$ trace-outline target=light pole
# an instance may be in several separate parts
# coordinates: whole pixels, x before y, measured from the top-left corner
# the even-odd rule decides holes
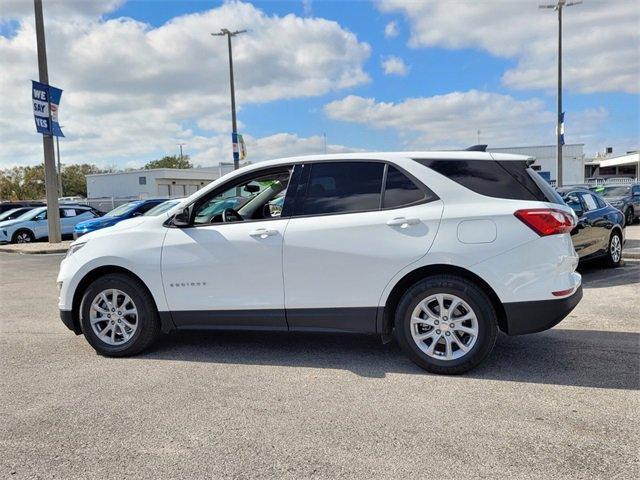
[[[563,141],[562,136],[563,134],[561,130],[563,117],[562,110],[562,8],[580,4],[582,0],[573,1],[559,0],[554,4],[538,5],[542,9],[552,9],[558,11],[558,74],[557,97],[557,124],[556,128],[557,132],[557,165],[556,186],[559,187],[563,185],[563,170],[562,147]]]
[[[45,171],[45,186],[47,206],[48,240],[51,243],[61,243],[61,238],[59,208],[56,175],[56,170],[54,148],[52,135],[43,134],[44,163]],[[34,0],[35,19],[39,76],[39,82],[49,85],[46,52],[46,47],[42,4],[42,0]]]
[[[229,67],[230,77],[231,104],[232,122],[232,138],[236,138],[237,132],[236,112],[235,101],[234,76],[233,71],[232,48],[231,36],[232,37],[247,31],[245,30],[237,30],[232,32],[225,28],[224,28],[218,33],[211,33],[212,36],[227,36],[228,44]],[[233,157],[234,165],[234,169],[239,169],[239,157],[238,159],[234,153]]]
[[[183,156],[183,146],[187,144],[183,143],[178,143],[177,145],[179,146],[180,154],[180,161],[182,164]]]

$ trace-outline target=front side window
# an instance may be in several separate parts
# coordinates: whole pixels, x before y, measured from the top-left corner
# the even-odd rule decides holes
[[[425,199],[425,195],[423,191],[417,187],[415,183],[399,170],[389,164],[387,172],[384,195],[383,208],[395,208],[416,203]]]
[[[280,215],[271,207],[271,202],[285,194],[291,174],[289,170],[263,174],[231,186],[211,197],[206,197],[200,202],[196,204],[193,223],[196,225],[213,224],[225,222],[267,219],[274,218]]]
[[[564,196],[564,200],[566,204],[570,207],[576,212],[582,212],[583,208],[582,203],[577,193],[571,192]]]
[[[356,212],[378,210],[380,205],[384,167],[384,163],[378,162],[327,162],[309,164],[310,171],[305,194],[296,210],[296,215],[318,215],[323,214]]]

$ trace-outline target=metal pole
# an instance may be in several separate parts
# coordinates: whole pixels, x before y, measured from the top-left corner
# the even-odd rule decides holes
[[[558,71],[557,114],[557,173],[556,186],[560,188],[563,184],[563,156],[561,138],[561,127],[562,105],[562,5],[560,2],[557,9],[558,11]]]
[[[58,184],[59,196],[62,197],[63,195],[62,171],[61,165],[61,161],[59,145],[59,138],[60,137],[56,136],[56,148],[57,152],[58,170]]]
[[[56,183],[56,170],[54,148],[52,135],[43,135],[44,162],[45,170],[45,184],[47,207],[48,231],[48,240],[52,243],[60,243],[61,238],[58,195]],[[42,0],[34,0],[35,20],[39,74],[39,82],[49,85],[46,52],[45,33],[44,28],[42,4]]]
[[[232,51],[231,32],[227,32],[229,61],[230,81],[231,102],[232,124],[232,134],[237,134],[237,126],[236,113],[235,96],[234,81],[233,66]],[[233,154],[234,170],[239,168],[239,160]]]

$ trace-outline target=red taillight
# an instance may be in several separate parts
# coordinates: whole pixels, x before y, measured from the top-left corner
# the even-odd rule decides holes
[[[561,210],[545,208],[539,209],[524,209],[516,211],[514,215],[534,231],[541,236],[547,236],[557,234],[569,233],[575,227],[573,216]]]

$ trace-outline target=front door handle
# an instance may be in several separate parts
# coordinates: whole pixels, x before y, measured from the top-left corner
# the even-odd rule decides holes
[[[388,226],[399,226],[402,228],[406,228],[412,225],[416,225],[421,221],[417,218],[394,217],[396,218],[391,219],[386,222]]]
[[[277,234],[279,232],[276,230],[272,230],[264,228],[257,228],[249,233],[250,236],[255,237],[259,237],[263,239],[268,237],[269,236],[273,236]]]

